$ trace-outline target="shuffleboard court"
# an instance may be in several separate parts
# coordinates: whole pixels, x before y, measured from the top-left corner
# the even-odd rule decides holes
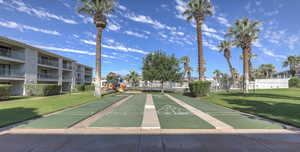
[[[162,129],[215,129],[212,125],[193,114],[186,109],[182,107],[167,97],[163,95],[153,95],[153,99],[158,115],[158,116],[160,123]]]
[[[247,115],[218,105],[211,103],[201,101],[198,99],[180,95],[174,94],[170,94],[174,97],[206,113],[225,123],[230,125],[236,129],[283,129],[284,127],[277,123],[274,123],[270,121],[267,121],[258,117]]]
[[[31,121],[25,124],[18,127],[16,128],[26,128],[31,129],[29,128],[36,129],[63,129],[68,128],[90,116],[102,110],[116,102],[128,96],[126,95],[113,95],[115,96],[111,96],[105,97],[98,101],[92,102],[74,109],[69,110],[43,118]]]
[[[142,123],[144,111],[144,108],[146,100],[146,95],[144,94],[137,94],[124,103],[120,105],[121,106],[115,108],[110,112],[103,117],[91,124],[91,127],[140,127]]]

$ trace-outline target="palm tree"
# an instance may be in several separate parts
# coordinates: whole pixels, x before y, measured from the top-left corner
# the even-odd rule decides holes
[[[212,8],[213,10],[213,6],[210,1],[211,0],[191,0],[187,5],[188,8],[184,11],[183,16],[186,16],[188,21],[192,21],[193,18],[196,22],[197,35],[198,45],[198,64],[199,80],[205,80],[205,74],[204,76],[205,70],[204,63],[205,65],[205,63],[203,51],[202,32],[202,24],[204,23],[205,17],[205,16],[209,15],[210,17],[213,13]]]
[[[254,80],[255,76],[253,76],[253,75],[255,68],[254,70],[252,60],[257,58],[258,55],[254,53],[253,54],[250,50],[250,52],[249,55],[250,53],[249,58],[249,78],[250,80]],[[240,59],[243,60],[243,55],[242,56],[241,54]]]
[[[219,82],[221,78],[222,74],[223,73],[219,70],[216,70],[212,73],[215,75],[215,79]]]
[[[290,73],[292,74],[292,77],[295,77],[296,73],[296,69],[298,65],[299,67],[300,63],[300,56],[288,56],[287,60],[283,62],[283,67],[288,67],[289,65],[290,69]]]
[[[260,22],[256,21],[251,21],[247,18],[245,18],[243,19],[237,20],[235,23],[235,27],[230,27],[228,32],[226,35],[226,36],[230,36],[234,38],[234,42],[236,46],[241,47],[243,50],[243,77],[244,75],[243,82],[243,91],[244,93],[248,93],[249,91],[249,62],[252,45],[252,43],[258,39],[258,35],[260,31],[259,26],[260,26]]]
[[[224,53],[224,56],[228,64],[230,72],[231,72],[231,77],[234,77],[234,69],[231,62],[231,51],[232,45],[233,47],[232,41],[224,40],[226,41],[221,42],[219,46],[218,47],[219,51]]]
[[[181,59],[181,61],[184,65],[184,78],[187,74],[188,81],[191,81],[191,73],[192,69],[189,64],[190,62],[190,58],[187,56],[183,56]]]
[[[107,24],[107,15],[113,12],[114,8],[113,7],[117,4],[112,0],[80,0],[80,1],[82,5],[78,8],[78,12],[81,13],[93,16],[94,24],[96,25],[97,31],[96,50],[96,77],[95,92],[95,96],[100,96],[101,98],[101,49],[102,33],[105,28]]]
[[[127,73],[126,79],[130,82],[131,82],[131,86],[136,87],[137,84],[139,80],[139,76],[137,72],[134,71],[130,71],[128,75]]]

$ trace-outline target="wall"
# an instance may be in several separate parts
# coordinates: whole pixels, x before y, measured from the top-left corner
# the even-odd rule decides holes
[[[288,83],[289,79],[257,79],[253,82],[250,82],[250,86],[249,89],[266,89],[283,88],[289,88]]]

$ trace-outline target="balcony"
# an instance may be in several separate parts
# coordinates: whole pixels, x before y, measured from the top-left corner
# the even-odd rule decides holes
[[[72,65],[70,64],[63,64],[63,69],[72,70]]]
[[[92,75],[92,71],[85,71],[85,75]]]
[[[25,57],[24,52],[13,50],[12,50],[8,48],[2,47],[0,45],[0,57],[8,58],[13,59],[24,61],[25,59]]]
[[[0,77],[13,78],[24,78],[25,74],[26,73],[19,71],[21,70],[11,69],[0,69]]]
[[[58,61],[54,60],[46,59],[39,58],[38,60],[38,64],[49,66],[56,67],[58,67]]]
[[[72,77],[63,75],[62,78],[64,82],[72,82]]]
[[[38,79],[44,81],[58,81],[58,75],[56,74],[50,74],[38,73]]]

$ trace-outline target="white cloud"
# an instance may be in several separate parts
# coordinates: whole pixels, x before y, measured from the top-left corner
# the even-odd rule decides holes
[[[204,31],[212,33],[216,33],[218,31],[213,28],[210,28],[205,24],[202,25],[203,31]]]
[[[176,17],[183,20],[187,20],[186,19],[182,14],[187,8],[187,3],[182,0],[177,0],[175,1],[176,3],[175,9],[177,10]]]
[[[112,44],[110,45],[102,44],[102,47],[105,48],[114,50],[118,50],[124,52],[131,52],[143,54],[147,54],[149,53],[143,50],[137,49],[126,47],[124,45],[120,44],[116,44],[112,45]],[[95,41],[85,40],[81,40],[83,43],[91,45],[96,45],[96,42]]]
[[[108,23],[108,29],[113,31],[117,31],[120,30],[121,27],[118,25],[110,23],[109,25]]]
[[[295,35],[292,35],[288,37],[285,41],[287,44],[289,48],[289,49],[294,50],[297,44],[299,43],[300,37]]]
[[[263,53],[266,55],[277,58],[286,59],[286,56],[282,55],[275,54],[273,51],[265,48],[262,48]]]
[[[35,47],[48,50],[58,51],[65,52],[74,53],[83,54],[90,55],[94,55],[96,54],[91,52],[79,50],[76,49],[62,48],[53,47],[49,46],[35,45]]]
[[[220,41],[224,41],[224,38],[216,34],[208,32],[203,32],[204,35],[208,37],[213,38]]]
[[[51,13],[41,9],[36,9],[26,5],[22,0],[11,0],[11,3],[8,2],[5,4],[13,8],[14,8],[18,11],[26,13],[30,15],[33,15],[39,17],[39,18],[54,19],[61,21],[65,23],[72,24],[77,24],[77,22],[71,19],[65,18],[61,16],[59,16],[55,14]]]
[[[128,35],[135,36],[136,37],[143,38],[147,39],[148,37],[148,36],[138,33],[131,31],[125,31],[124,33]]]
[[[227,27],[230,27],[231,25],[227,19],[223,17],[218,16],[214,17],[217,19],[219,23]]]
[[[0,26],[8,28],[16,29],[21,31],[28,30],[32,31],[39,32],[47,34],[56,35],[62,35],[59,32],[55,31],[54,31],[43,29],[38,28],[26,25],[19,24],[15,22],[10,21],[6,21],[4,22],[0,21]]]
[[[0,3],[4,3],[4,1],[2,0],[0,0]]]
[[[120,10],[125,11],[128,9],[124,6],[119,4],[118,7]]]

